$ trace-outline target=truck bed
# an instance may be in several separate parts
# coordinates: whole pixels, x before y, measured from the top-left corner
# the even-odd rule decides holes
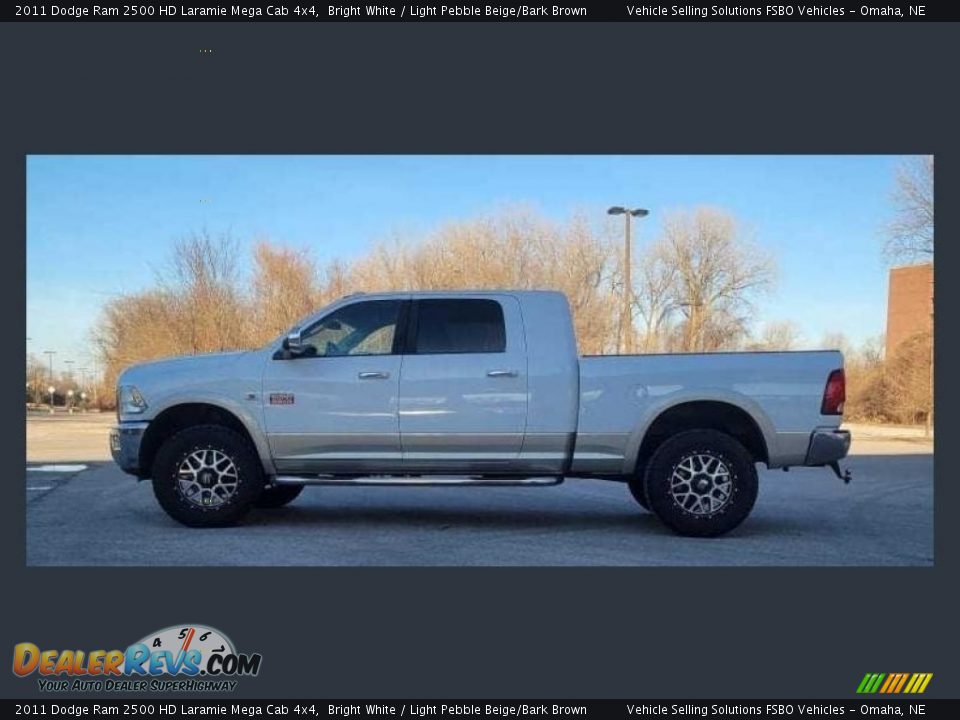
[[[824,386],[831,371],[842,367],[842,354],[834,350],[822,351],[743,352],[688,354],[585,356],[580,358],[580,400],[576,443],[571,471],[575,472],[618,473],[624,469],[625,458],[634,456],[646,429],[664,410],[688,402],[716,402],[733,404],[749,412],[766,440],[772,467],[801,464],[807,452],[811,428],[838,427],[841,417],[820,415]]]

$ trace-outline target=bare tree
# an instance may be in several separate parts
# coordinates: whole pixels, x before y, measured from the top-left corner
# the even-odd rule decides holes
[[[552,222],[525,208],[514,208],[480,218],[449,222],[417,243],[396,239],[376,246],[372,252],[352,264],[348,272],[351,288],[369,290],[472,288],[485,289],[513,288],[552,289],[564,292],[570,301],[578,341],[583,352],[600,353],[609,351],[615,338],[615,316],[610,282],[614,260],[610,245],[598,235],[583,218],[575,217],[565,223]]]
[[[765,324],[760,337],[747,345],[747,349],[753,350],[774,351],[791,350],[797,348],[800,342],[801,334],[797,325],[790,320],[784,321],[773,321]]]
[[[832,350],[838,350],[847,358],[853,357],[855,353],[853,345],[843,332],[826,332],[817,345],[817,349]]]
[[[141,293],[112,298],[104,307],[94,332],[94,342],[104,369],[104,384],[108,387],[113,385],[118,374],[124,367],[137,362],[193,352],[190,338],[185,338],[174,298],[162,290],[150,290]]]
[[[40,403],[49,381],[47,366],[43,362],[43,361],[32,353],[27,356],[26,369],[26,386],[27,394],[31,401],[35,403]]]
[[[471,219],[448,222],[421,239],[393,238],[350,263],[329,259],[318,274],[310,253],[276,246],[264,241],[254,247],[250,283],[241,274],[237,244],[227,235],[193,234],[174,243],[171,258],[152,289],[115,298],[105,306],[95,334],[107,386],[126,365],[163,356],[259,346],[316,308],[349,292],[457,288],[504,288],[553,289],[564,293],[569,300],[580,351],[591,355],[617,351],[621,270],[619,246],[579,215],[559,223],[522,207]],[[730,216],[717,210],[701,209],[669,217],[664,236],[640,259],[633,305],[643,322],[644,350],[707,350],[737,346],[748,325],[751,299],[770,284],[773,264],[748,241]]]
[[[317,284],[315,265],[305,250],[300,251],[275,246],[266,241],[261,241],[254,247],[254,275],[252,287],[252,313],[254,324],[250,338],[252,344],[259,345],[278,335],[320,305],[320,291]]]
[[[104,368],[104,383],[111,386],[123,367],[133,363],[173,355],[249,347],[248,313],[239,282],[236,245],[227,235],[215,239],[203,232],[175,242],[170,263],[158,276],[157,287],[141,292],[112,298],[104,307],[94,332],[94,341]]]
[[[237,243],[227,233],[215,238],[204,232],[185,237],[175,243],[170,265],[166,273],[160,276],[160,286],[168,297],[179,320],[181,339],[185,339],[192,353],[232,349],[245,346],[250,329],[239,290]]]
[[[325,304],[348,293],[350,288],[349,269],[342,260],[335,258],[326,265],[322,273],[319,289],[318,305]]]
[[[677,212],[667,217],[664,226],[664,234],[657,244],[657,250],[675,274],[671,295],[671,304],[682,316],[679,349],[685,351],[708,351],[737,346],[747,333],[752,299],[772,286],[775,266],[771,258],[747,239],[736,220],[726,212],[711,208],[699,208],[691,212]]]
[[[884,358],[885,338],[883,334],[880,334],[863,341],[857,352],[853,357],[854,361],[861,366],[872,368],[879,368],[883,366]]]
[[[928,155],[907,157],[897,170],[893,195],[895,215],[887,230],[885,253],[891,261],[933,261],[934,251],[934,156]],[[933,339],[932,334],[923,345],[929,350],[929,357],[919,365],[926,370],[927,399],[920,403],[917,395],[919,384],[915,377],[918,366],[902,362],[897,358],[888,358],[891,373],[907,373],[902,377],[892,377],[891,386],[898,402],[906,402],[905,397],[923,409],[917,412],[923,415],[928,434],[932,428],[934,398]],[[910,350],[915,361],[917,342],[912,342]]]
[[[928,416],[933,413],[933,399],[930,386],[932,335],[928,332],[922,332],[914,335],[898,345],[894,357],[889,359],[886,376],[890,394],[890,409],[898,422],[912,423],[924,422],[929,432]]]
[[[884,341],[882,336],[865,340],[859,348],[854,348],[842,334],[834,334],[833,338],[826,336],[824,344],[825,348],[840,349],[844,354],[844,363],[846,374],[846,401],[844,411],[845,417],[852,420],[879,422],[886,422],[894,419],[895,412],[891,407],[891,394],[883,356]]]
[[[894,205],[895,215],[888,227],[885,253],[892,261],[931,261],[934,253],[934,156],[911,156],[904,160],[897,170],[892,200]]]
[[[640,346],[644,352],[654,352],[664,350],[666,337],[670,324],[671,317],[675,310],[677,274],[675,265],[669,261],[663,243],[654,246],[640,256],[638,272],[634,274],[638,279],[634,287],[633,305],[642,322],[642,334]]]

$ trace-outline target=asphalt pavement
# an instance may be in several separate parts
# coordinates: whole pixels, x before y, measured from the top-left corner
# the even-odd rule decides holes
[[[884,438],[856,441],[848,463],[855,477],[847,486],[825,469],[762,470],[760,496],[752,514],[741,527],[724,537],[704,540],[676,537],[632,500],[624,484],[574,478],[559,486],[506,488],[309,487],[288,508],[252,511],[243,525],[229,529],[191,530],[170,519],[156,503],[149,482],[138,482],[89,451],[83,462],[57,457],[55,452],[28,452],[26,501],[28,565],[104,565],[137,566],[209,565],[410,566],[443,565],[691,566],[776,565],[805,566],[929,566],[933,564],[933,454],[930,442]]]

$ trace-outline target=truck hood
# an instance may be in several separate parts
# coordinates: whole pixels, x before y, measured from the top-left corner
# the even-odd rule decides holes
[[[269,353],[267,349],[239,352],[217,353],[172,358],[134,365],[126,369],[118,378],[117,385],[135,385],[147,403],[146,411],[141,414],[121,415],[121,420],[150,420],[166,408],[186,402],[209,403],[229,408],[236,406],[238,394],[259,391],[264,361]]]
[[[189,356],[182,356],[136,364],[125,369],[118,378],[118,385],[136,385],[142,390],[147,389],[139,386],[150,384],[155,381],[165,382],[175,376],[182,377],[186,375],[192,377],[217,375],[231,367],[241,358],[251,353],[248,352],[220,352]]]

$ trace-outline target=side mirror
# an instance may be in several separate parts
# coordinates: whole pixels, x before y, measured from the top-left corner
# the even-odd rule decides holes
[[[282,345],[283,349],[293,354],[298,354],[303,352],[304,346],[302,340],[301,332],[300,328],[296,328],[289,333],[285,338]]]

